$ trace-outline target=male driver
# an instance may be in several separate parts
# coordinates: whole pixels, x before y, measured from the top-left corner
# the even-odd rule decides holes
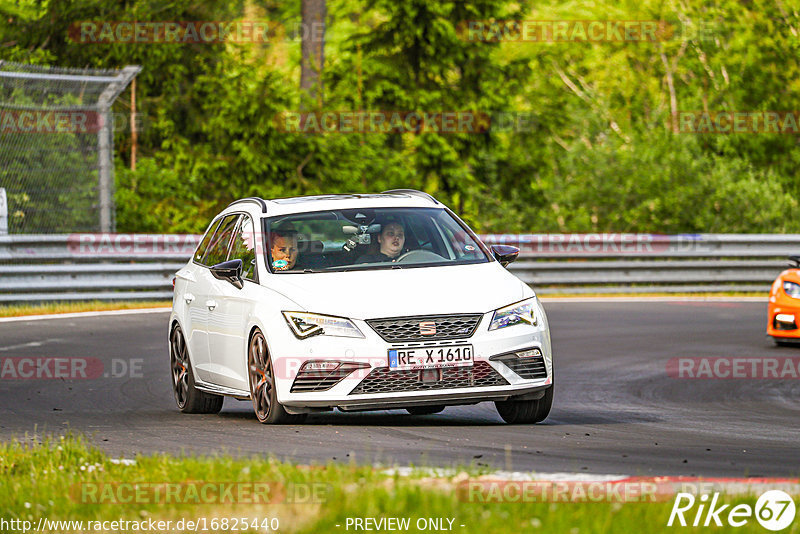
[[[380,247],[380,251],[376,253],[366,254],[358,259],[358,263],[386,262],[391,261],[396,261],[403,251],[405,240],[404,227],[395,221],[382,226],[381,231],[377,238]]]
[[[271,233],[271,263],[273,270],[278,271],[290,270],[294,268],[298,257],[298,239],[296,230],[279,229]]]

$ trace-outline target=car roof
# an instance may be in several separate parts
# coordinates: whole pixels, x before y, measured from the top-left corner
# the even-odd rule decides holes
[[[226,208],[225,212],[241,210],[247,206],[248,210],[254,213],[260,211],[262,216],[278,216],[296,213],[356,208],[415,207],[434,207],[443,208],[442,204],[426,193],[414,190],[394,190],[381,193],[355,194],[334,194],[281,198],[266,200],[254,197],[234,201]]]

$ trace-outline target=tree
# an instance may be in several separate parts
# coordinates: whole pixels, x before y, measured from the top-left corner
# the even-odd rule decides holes
[[[326,0],[302,0],[301,6],[302,16],[301,88],[307,93],[312,101],[316,101],[321,104],[323,96],[322,72],[324,65],[325,26],[326,20]]]

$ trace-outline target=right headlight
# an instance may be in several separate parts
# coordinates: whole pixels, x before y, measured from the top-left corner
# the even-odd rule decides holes
[[[794,283],[795,282],[783,281],[783,289],[786,294],[790,297],[800,299],[800,284]]]
[[[495,311],[489,329],[491,331],[519,324],[526,324],[536,326],[538,322],[535,311],[535,297],[499,309]]]

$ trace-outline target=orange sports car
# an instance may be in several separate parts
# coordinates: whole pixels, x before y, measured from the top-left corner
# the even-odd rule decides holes
[[[794,266],[783,271],[772,284],[768,307],[768,315],[767,334],[772,337],[776,344],[781,345],[800,343],[800,298],[800,256],[790,256],[789,259],[793,262]]]

